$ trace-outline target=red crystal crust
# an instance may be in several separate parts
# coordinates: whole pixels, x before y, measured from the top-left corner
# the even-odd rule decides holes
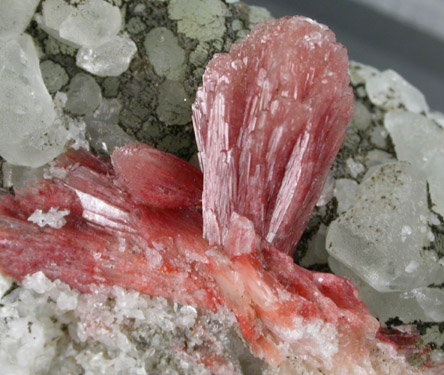
[[[255,28],[244,42],[233,45],[229,54],[218,54],[208,65],[193,108],[193,119],[201,165],[204,172],[203,212],[204,218],[204,236],[213,244],[222,244],[228,230],[231,214],[235,212],[252,220],[257,233],[283,252],[292,253],[307,223],[310,214],[320,195],[330,167],[342,143],[347,125],[353,113],[353,93],[349,85],[347,52],[344,47],[336,42],[334,34],[326,27],[304,17],[293,17],[268,22]]]

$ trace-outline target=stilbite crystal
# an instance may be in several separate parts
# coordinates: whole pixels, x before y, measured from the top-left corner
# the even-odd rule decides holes
[[[346,127],[353,113],[353,97],[347,72],[347,56],[344,47],[336,42],[334,35],[328,28],[302,16],[265,23],[254,29],[244,42],[234,45],[229,54],[218,55],[209,63],[194,105],[193,118],[201,165],[205,180],[203,200],[204,235],[211,243],[222,244],[228,230],[231,214],[235,212],[252,220],[257,233],[282,251],[292,253],[308,221],[310,214],[320,195],[330,167],[343,140]],[[289,42],[293,48],[284,48]]]

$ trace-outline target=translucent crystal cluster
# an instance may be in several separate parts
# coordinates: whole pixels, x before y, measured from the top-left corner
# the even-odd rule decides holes
[[[66,130],[55,123],[56,114],[53,102],[44,84],[39,67],[39,61],[34,43],[29,35],[24,34],[0,41],[0,108],[1,112],[0,121],[0,130],[2,134],[0,138],[0,155],[10,163],[25,166],[38,167],[48,162],[62,152],[67,139]]]
[[[86,0],[78,4],[61,0],[45,0],[42,5],[42,14],[37,18],[42,28],[62,42],[79,48],[76,60],[78,66],[91,73],[100,76],[117,76],[126,71],[137,49],[136,45],[127,35],[118,35],[122,26],[122,16],[119,8],[103,0]]]
[[[443,292],[439,285],[444,281],[444,269],[442,259],[444,249],[442,239],[443,223],[442,219],[444,199],[442,195],[444,178],[442,174],[444,131],[439,122],[439,113],[430,112],[422,94],[394,71],[381,72],[361,64],[351,63],[350,73],[357,99],[370,100],[374,107],[372,117],[366,106],[358,103],[357,110],[351,123],[343,149],[345,154],[353,141],[352,134],[357,131],[360,137],[366,136],[377,147],[363,154],[355,153],[353,163],[347,158],[348,178],[336,178],[334,194],[339,217],[329,225],[324,246],[330,255],[329,265],[334,272],[350,279],[358,286],[362,298],[373,313],[382,321],[397,317],[406,323],[419,320],[441,322],[444,313]],[[308,260],[314,257],[312,251],[306,255]],[[363,168],[356,169],[358,162]]]

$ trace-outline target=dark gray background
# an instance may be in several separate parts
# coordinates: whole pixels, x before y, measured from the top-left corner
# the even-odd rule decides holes
[[[247,4],[265,7],[276,17],[299,15],[307,16],[327,25],[335,32],[338,40],[347,47],[351,59],[376,67],[381,70],[390,69],[395,70],[424,93],[431,109],[444,112],[444,40],[422,31],[410,24],[401,22],[387,15],[350,0],[244,0]]]

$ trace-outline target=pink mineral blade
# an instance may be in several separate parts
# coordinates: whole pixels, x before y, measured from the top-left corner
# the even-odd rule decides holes
[[[342,143],[347,125],[353,113],[353,93],[349,85],[347,52],[344,47],[336,42],[333,33],[326,27],[304,17],[292,17],[268,22],[255,28],[244,42],[233,45],[229,54],[216,55],[208,65],[193,108],[193,119],[201,165],[204,172],[203,212],[204,222],[204,236],[213,244],[223,244],[231,216],[235,212],[250,219],[258,233],[281,251],[291,254],[304,230],[310,214],[320,195],[331,165]]]

